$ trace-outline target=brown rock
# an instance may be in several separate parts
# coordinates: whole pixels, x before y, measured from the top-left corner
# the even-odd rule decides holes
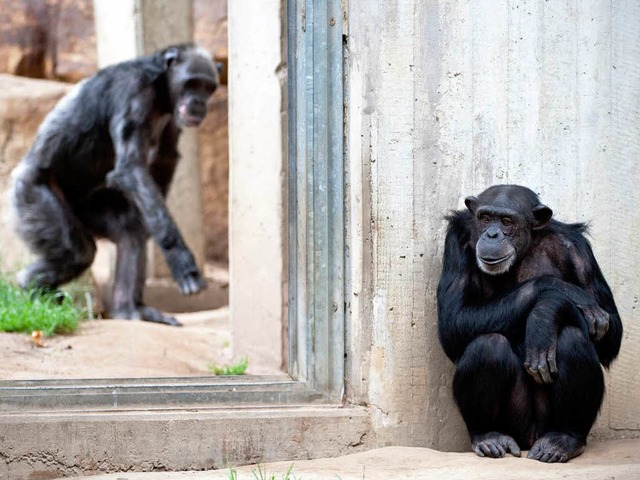
[[[194,41],[209,51],[213,54],[218,48],[227,48],[227,0],[193,0],[194,24]]]
[[[226,87],[220,87],[213,96],[209,104],[209,113],[199,129],[202,189],[204,216],[205,252],[207,260],[226,263],[228,259],[228,188],[229,166],[228,121],[228,93]]]
[[[57,102],[71,87],[67,84],[43,80],[36,80],[0,74],[0,224],[6,227],[0,230],[0,266],[4,272],[13,271],[27,261],[26,249],[12,231],[12,212],[10,194],[10,173],[30,148],[40,123]]]
[[[11,0],[0,0],[0,72],[35,78],[49,78],[75,82],[94,73],[97,68],[95,32],[93,14],[93,5],[91,0],[26,0],[22,2],[15,2]]]
[[[97,56],[95,30],[92,0],[48,0],[56,14],[54,20],[50,25],[52,30],[50,34],[53,40],[53,45],[55,53],[55,65],[53,75],[55,79],[64,81],[75,82],[92,75],[97,71]]]
[[[47,26],[50,16],[50,7],[46,0],[32,0],[21,2],[17,2],[10,0],[0,0],[0,72],[8,73],[37,78],[44,78],[51,75],[52,69],[52,56],[50,50],[50,41],[49,30]]]
[[[215,94],[209,105],[209,114],[201,126],[199,135],[204,216],[205,252],[208,261],[228,263],[228,179],[229,173],[228,142],[228,93],[226,87],[221,87]],[[221,73],[221,83],[226,86],[226,56],[228,42],[227,35],[227,0],[194,0],[193,5],[195,23],[194,28],[194,41],[211,53],[217,61],[223,63],[225,67]]]

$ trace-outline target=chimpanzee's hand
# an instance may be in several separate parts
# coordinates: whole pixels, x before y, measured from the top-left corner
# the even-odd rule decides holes
[[[528,374],[539,384],[548,384],[553,382],[553,377],[557,372],[556,352],[557,350],[557,332],[552,319],[545,319],[535,315],[531,315],[527,322],[525,337],[525,358],[524,367]]]
[[[574,285],[564,287],[565,293],[567,297],[582,313],[588,328],[590,337],[596,342],[600,341],[604,336],[608,330],[609,326],[609,314],[600,307],[595,299],[583,289]]]
[[[596,342],[601,340],[609,329],[609,314],[605,311],[594,301],[593,301],[588,304],[575,304],[583,314],[588,326],[590,337]]]
[[[590,337],[596,342],[600,341],[608,331],[609,325],[609,314],[601,308],[593,296],[588,293],[585,289],[577,285],[572,284],[561,279],[553,277],[542,277],[536,280],[542,284],[554,290],[563,293],[566,299],[581,311],[586,322]]]
[[[197,267],[192,254],[187,248],[175,247],[164,251],[165,257],[174,279],[178,285],[182,294],[189,295],[197,293],[207,287]]]

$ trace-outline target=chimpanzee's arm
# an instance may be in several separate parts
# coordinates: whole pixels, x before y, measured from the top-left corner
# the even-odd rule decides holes
[[[527,318],[525,342],[525,368],[534,379],[540,383],[549,383],[553,381],[553,374],[557,372],[556,357],[557,340],[559,329],[564,325],[569,324],[582,328],[585,334],[592,339],[600,361],[607,368],[619,352],[622,335],[622,324],[610,289],[598,265],[588,241],[583,235],[584,226],[578,224],[574,225],[559,224],[556,228],[561,230],[554,243],[546,248],[561,252],[560,258],[556,260],[556,265],[563,278],[544,277],[544,281],[553,288],[540,294],[535,306]]]
[[[523,331],[528,313],[534,305],[541,287],[534,278],[522,284],[517,288],[502,292],[488,300],[482,297],[480,286],[473,284],[472,274],[477,268],[473,250],[465,246],[468,240],[468,228],[455,218],[451,224],[446,238],[442,272],[437,294],[438,304],[438,327],[440,340],[446,354],[451,360],[456,361],[470,342],[479,335],[490,333],[501,333],[509,338],[518,333]]]
[[[608,314],[608,325],[601,336],[596,331],[595,344],[601,364],[607,367],[619,352],[623,331],[622,323],[612,293],[596,260],[590,245],[586,238],[581,235],[574,235],[571,239],[573,246],[569,255],[571,266],[577,277],[576,282],[598,306]],[[588,316],[582,303],[576,301],[576,306]],[[591,330],[593,338],[593,328]],[[600,326],[596,325],[596,329]]]
[[[585,334],[591,338],[594,343],[600,362],[607,368],[618,353],[622,335],[622,324],[610,289],[599,267],[589,244],[580,231],[582,227],[569,226],[568,235],[561,240],[564,252],[563,264],[559,266],[564,278],[548,277],[541,278],[552,288],[541,293],[527,320],[525,340],[525,369],[539,383],[551,383],[554,375],[557,371],[556,356],[557,341],[559,329],[565,324],[571,324],[582,328]]]
[[[446,239],[442,273],[438,290],[438,320],[440,340],[447,355],[454,361],[459,358],[470,341],[482,334],[499,333],[511,338],[524,332],[526,328],[535,335],[528,335],[530,343],[538,344],[533,355],[549,349],[545,347],[561,326],[559,322],[566,318],[555,314],[562,309],[570,310],[576,307],[582,311],[568,316],[571,321],[582,322],[579,326],[598,340],[602,338],[602,349],[610,352],[609,342],[615,343],[616,334],[607,333],[606,315],[602,310],[616,315],[614,331],[621,329],[613,301],[602,274],[589,276],[595,284],[582,287],[559,278],[547,275],[532,278],[512,288],[486,299],[479,284],[474,284],[478,268],[475,263],[475,252],[469,246],[469,228],[465,223],[464,216],[459,215],[452,218]],[[597,301],[587,293],[590,288],[599,291],[602,299]],[[529,321],[531,317],[539,322]],[[592,264],[598,267],[593,258]],[[615,357],[616,349],[611,358]]]
[[[204,284],[192,254],[183,239],[173,219],[165,206],[164,200],[146,165],[152,126],[147,116],[151,109],[149,95],[141,94],[132,101],[127,112],[115,116],[110,128],[116,156],[115,169],[107,175],[107,184],[120,189],[129,195],[141,212],[148,230],[163,252],[173,276],[183,294],[193,294],[204,288]]]

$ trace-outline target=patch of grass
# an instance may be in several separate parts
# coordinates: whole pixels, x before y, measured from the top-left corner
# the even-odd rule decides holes
[[[252,474],[255,480],[297,480],[293,472],[293,463],[287,471],[278,478],[275,474],[267,473],[266,468],[259,465],[257,467],[257,471],[252,469]],[[239,479],[237,471],[233,468],[229,468],[229,480],[237,480]]]
[[[257,474],[255,470],[251,471],[253,475],[256,480],[277,480],[277,479],[275,474],[267,474],[266,467],[262,470],[260,465],[257,466]],[[293,473],[293,463],[286,472],[281,476],[281,480],[295,480],[295,476]]]
[[[73,300],[73,302],[80,311],[85,319],[96,319],[97,315],[95,310],[94,291],[94,286],[87,281],[86,274],[80,278],[65,285],[61,288],[65,294],[69,295]]]
[[[210,372],[216,375],[226,376],[235,375],[244,375],[248,367],[249,363],[249,360],[246,356],[235,363],[228,365],[222,365],[210,364],[208,368]]]
[[[25,291],[17,287],[0,277],[0,330],[7,332],[17,332],[30,333],[37,330],[42,331],[45,336],[50,336],[56,333],[71,333],[78,327],[79,321],[83,314],[74,304],[71,295],[59,292],[51,293],[35,290]]]

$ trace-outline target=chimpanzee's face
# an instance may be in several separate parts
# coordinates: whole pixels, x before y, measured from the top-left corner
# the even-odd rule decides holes
[[[484,272],[491,275],[495,275],[507,272],[513,265],[518,257],[518,251],[523,252],[527,250],[531,235],[530,229],[526,220],[523,216],[512,210],[493,206],[480,206],[475,213],[476,230],[478,237],[476,244],[476,258],[479,268]]]
[[[202,50],[192,50],[185,52],[181,52],[179,56],[172,61],[169,67],[169,73],[171,81],[171,89],[175,107],[174,117],[180,126],[189,127],[199,126],[207,114],[207,102],[216,89],[219,83],[218,73],[211,59]]]
[[[464,202],[473,216],[474,228],[474,236],[472,240],[474,244],[477,264],[482,272],[491,275],[498,275],[508,272],[518,260],[522,258],[530,248],[533,232],[545,227],[551,218],[553,212],[547,207],[539,203],[537,196],[531,191],[525,187],[504,185],[489,188],[478,197],[467,197]]]

